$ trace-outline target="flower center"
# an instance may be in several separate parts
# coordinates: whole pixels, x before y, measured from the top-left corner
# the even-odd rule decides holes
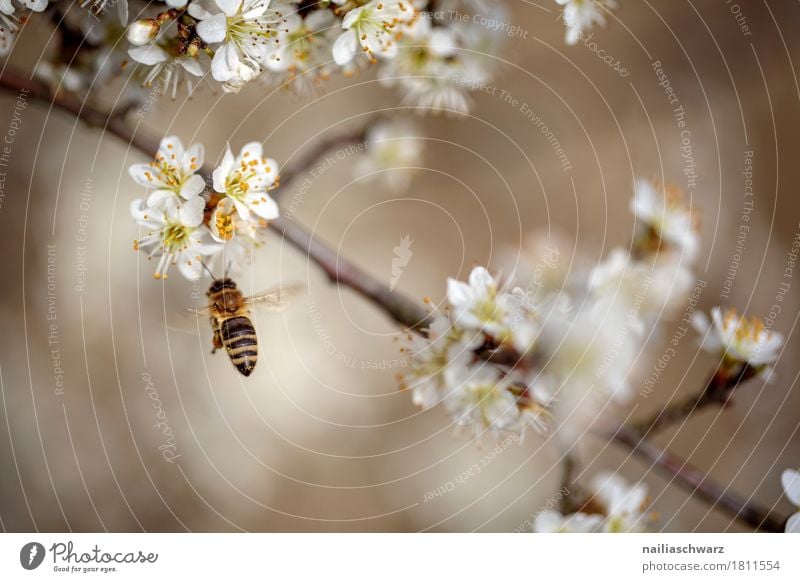
[[[232,214],[224,214],[218,211],[216,218],[216,226],[219,233],[219,237],[227,241],[232,239],[234,234],[234,226]]]
[[[167,253],[176,253],[186,248],[189,237],[193,229],[186,227],[179,222],[172,222],[166,224],[162,232],[162,242],[164,249]]]

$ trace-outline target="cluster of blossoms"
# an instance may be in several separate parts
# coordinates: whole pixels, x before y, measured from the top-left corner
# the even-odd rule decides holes
[[[48,7],[48,0],[18,0],[21,7],[21,14],[17,12],[15,4],[12,0],[0,0],[0,56],[4,56],[9,53],[14,43],[19,26],[18,22],[24,22],[29,12],[42,12]]]
[[[171,135],[163,139],[153,163],[131,165],[129,172],[134,181],[148,189],[147,197],[131,202],[131,215],[147,233],[134,243],[134,249],[146,252],[149,258],[158,257],[155,278],[167,278],[170,267],[175,264],[183,276],[190,280],[198,280],[203,274],[203,264],[209,269],[216,257],[221,257],[225,270],[236,273],[248,261],[254,248],[260,245],[260,235],[271,220],[279,216],[278,206],[268,193],[278,185],[278,165],[275,160],[264,157],[262,144],[258,142],[247,143],[235,157],[228,145],[220,165],[213,171],[213,187],[208,192],[203,177],[197,173],[204,163],[204,147],[196,143],[185,149],[180,139]]]
[[[288,0],[213,0],[214,4],[200,0],[185,2],[170,0],[173,8],[133,22],[128,28],[129,55],[135,62],[152,69],[144,76],[147,84],[159,82],[175,68],[201,78],[208,70],[224,91],[235,92],[257,79],[303,92],[316,87],[338,69],[348,75],[371,63],[381,63],[377,74],[386,85],[399,85],[413,105],[432,111],[465,111],[468,106],[466,88],[489,77],[484,57],[475,51],[492,47],[491,34],[486,28],[434,16],[426,9],[428,2],[409,0],[337,0],[311,3]]]
[[[348,76],[374,63],[381,84],[398,89],[404,97],[404,103],[423,112],[464,113],[471,108],[470,92],[487,84],[496,65],[492,60],[501,51],[504,35],[501,27],[490,24],[510,22],[505,5],[498,0],[324,0],[316,3],[303,0],[120,0],[90,0],[69,6],[42,0],[0,0],[0,56],[10,52],[16,32],[29,13],[56,10],[64,48],[52,62],[44,61],[37,67],[37,76],[61,91],[80,92],[103,85],[108,78],[129,71],[146,91],[129,88],[127,98],[133,102],[146,100],[148,92],[169,93],[174,99],[184,87],[189,95],[204,82],[230,93],[256,81],[306,94],[315,90],[336,71]],[[567,42],[576,43],[586,29],[605,23],[607,13],[618,6],[614,0],[555,0],[564,7],[562,16],[567,28]]]
[[[613,248],[604,260],[592,267],[574,257],[566,257],[549,238],[543,250],[541,238],[526,246],[527,258],[517,254],[503,266],[510,276],[500,283],[483,267],[474,268],[467,283],[448,280],[447,303],[441,313],[435,313],[427,338],[412,338],[406,350],[410,357],[409,373],[402,378],[403,385],[412,389],[414,402],[425,409],[442,402],[457,425],[472,425],[475,432],[521,431],[529,425],[546,426],[548,418],[562,430],[584,432],[609,402],[627,403],[633,395],[637,361],[642,359],[641,350],[661,322],[685,307],[695,282],[691,267],[699,246],[699,220],[697,212],[676,187],[649,180],[638,180],[630,207],[636,219],[635,236],[629,248]],[[718,354],[726,364],[720,367],[729,379],[740,378],[743,367],[755,374],[768,373],[784,340],[780,334],[765,329],[759,319],[750,319],[713,309],[714,326],[702,328],[703,316],[697,315],[695,322],[703,337],[703,348]]]
[[[595,533],[599,532],[612,533],[643,532],[654,519],[654,515],[646,513],[648,500],[646,486],[640,482],[631,486],[621,477],[615,473],[605,472],[595,476],[591,481],[589,486],[591,497],[579,512],[563,515],[556,511],[546,511],[537,515],[532,529],[536,533]]]
[[[134,200],[131,205],[131,215],[146,232],[133,246],[147,253],[149,258],[158,257],[155,278],[166,278],[170,267],[175,265],[186,279],[196,280],[200,277],[219,260],[227,273],[236,274],[249,262],[255,249],[259,247],[268,224],[279,216],[279,207],[269,192],[279,186],[278,162],[265,156],[260,142],[247,143],[236,157],[227,146],[219,166],[213,170],[211,184],[207,185],[200,173],[205,158],[203,145],[194,144],[186,148],[177,136],[167,136],[161,142],[154,161],[132,165],[128,171],[134,181],[147,189],[146,197]],[[382,185],[395,189],[406,186],[412,172],[421,163],[421,144],[412,123],[402,119],[374,123],[367,134],[364,153],[354,164],[354,176],[367,180],[382,180]]]

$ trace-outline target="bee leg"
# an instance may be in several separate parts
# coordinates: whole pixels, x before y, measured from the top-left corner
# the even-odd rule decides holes
[[[218,330],[215,330],[213,336],[212,341],[213,347],[211,353],[214,354],[218,348],[219,349],[223,348],[223,344]]]

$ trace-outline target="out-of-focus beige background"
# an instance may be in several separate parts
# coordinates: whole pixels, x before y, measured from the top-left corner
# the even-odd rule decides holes
[[[129,202],[143,194],[127,175],[127,166],[145,158],[116,139],[39,104],[27,106],[12,140],[0,210],[1,316],[0,526],[6,530],[239,531],[510,531],[549,504],[559,486],[558,451],[548,439],[531,436],[520,446],[507,447],[489,463],[480,462],[496,445],[454,437],[444,411],[417,412],[408,393],[397,392],[397,330],[381,313],[346,290],[334,287],[299,253],[272,235],[240,282],[249,291],[295,282],[307,283],[310,291],[284,314],[257,317],[262,353],[254,376],[241,378],[223,354],[210,355],[210,331],[190,335],[167,327],[183,308],[200,304],[205,289],[173,276],[164,285],[151,277],[151,265],[130,249],[138,231],[128,216]],[[628,207],[634,176],[662,175],[686,188],[681,131],[651,63],[659,60],[683,108],[698,179],[691,195],[704,214],[698,277],[708,282],[699,302],[704,309],[723,302],[755,314],[768,315],[783,282],[791,283],[773,327],[790,336],[772,384],[750,383],[723,415],[712,409],[657,438],[735,491],[788,514],[778,479],[784,467],[800,467],[796,324],[800,272],[786,280],[787,254],[800,229],[800,126],[798,80],[800,7],[795,3],[626,1],[609,26],[594,33],[599,47],[630,71],[623,78],[584,45],[566,47],[554,1],[509,2],[511,21],[521,27],[496,61],[493,90],[478,93],[469,119],[422,119],[427,138],[424,166],[404,195],[351,179],[354,156],[334,160],[306,184],[297,181],[281,196],[297,208],[294,217],[373,275],[389,282],[393,247],[410,235],[414,253],[396,288],[413,296],[443,297],[446,276],[465,276],[473,263],[494,263],[500,250],[534,229],[560,229],[590,261],[631,240],[633,222]],[[378,85],[369,71],[351,81],[333,80],[324,94],[308,101],[251,86],[236,97],[203,92],[189,102],[160,99],[140,122],[140,131],[202,141],[212,162],[229,140],[235,149],[250,140],[265,140],[268,154],[286,164],[322,135],[356,126],[366,113],[399,104],[399,95]],[[648,484],[663,529],[674,531],[740,530],[728,516],[706,506],[618,446],[592,441],[582,444],[583,479],[607,469]],[[687,338],[663,374],[653,395],[637,401],[635,415],[654,409],[670,396],[695,391],[712,364]],[[719,297],[734,258],[744,202],[746,151],[753,151],[754,211],[729,299]],[[11,62],[28,67],[38,58],[47,28],[32,26]],[[571,168],[566,171],[527,109],[538,114],[565,150]],[[3,95],[0,132],[11,125],[15,96]],[[152,400],[156,397],[174,437],[167,443]],[[458,477],[477,462],[482,470],[466,479]],[[180,457],[166,462],[164,450]]]

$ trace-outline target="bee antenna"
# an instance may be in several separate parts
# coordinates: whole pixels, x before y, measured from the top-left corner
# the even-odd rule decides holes
[[[205,263],[204,261],[200,261],[201,264],[206,271],[212,279],[214,281],[218,280],[215,277],[212,272]]]

